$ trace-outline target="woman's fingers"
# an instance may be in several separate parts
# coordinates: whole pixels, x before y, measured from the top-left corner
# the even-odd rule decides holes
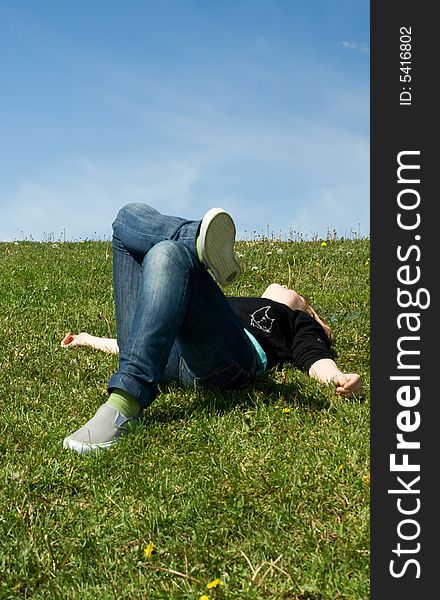
[[[343,396],[347,397],[355,394],[359,394],[362,389],[362,383],[359,374],[354,373],[352,374],[345,374],[339,379],[338,384],[336,388],[336,393]]]
[[[80,338],[81,334],[77,334],[67,333],[61,342],[61,346],[64,347],[80,345]]]
[[[75,338],[76,336],[70,333],[67,333],[64,337],[61,342],[61,346],[64,347],[70,345]]]

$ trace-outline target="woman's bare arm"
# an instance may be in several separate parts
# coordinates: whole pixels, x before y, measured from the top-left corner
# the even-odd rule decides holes
[[[80,347],[90,347],[94,349],[108,353],[117,354],[119,350],[116,339],[93,336],[85,332],[82,332],[78,334],[67,333],[61,342],[61,347],[65,348]]]

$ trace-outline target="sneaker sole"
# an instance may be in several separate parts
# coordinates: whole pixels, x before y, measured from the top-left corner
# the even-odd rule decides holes
[[[73,450],[80,454],[89,454],[94,453],[98,451],[102,451],[106,450],[112,446],[118,441],[117,439],[112,441],[98,444],[88,444],[84,442],[77,441],[70,438],[65,438],[63,442],[63,448]]]
[[[222,285],[227,285],[232,283],[240,275],[241,271],[240,266],[235,257],[234,252],[234,246],[236,231],[234,222],[228,213],[219,208],[213,208],[208,211],[203,218],[200,230],[200,250],[204,261],[206,265],[211,271],[218,282]]]

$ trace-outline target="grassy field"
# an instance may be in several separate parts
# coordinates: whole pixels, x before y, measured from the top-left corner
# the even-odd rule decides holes
[[[202,393],[174,388],[164,389],[150,408],[144,425],[114,448],[97,456],[80,456],[62,449],[63,437],[84,423],[106,398],[106,382],[117,366],[117,358],[88,349],[60,349],[60,340],[67,331],[87,331],[96,335],[115,336],[111,275],[111,247],[109,242],[0,243],[0,385],[2,405],[0,428],[0,598],[77,599],[216,599],[367,600],[369,593],[369,239],[281,242],[262,236],[254,241],[241,241],[236,245],[245,274],[226,293],[233,295],[260,295],[270,281],[289,284],[308,296],[335,329],[339,365],[343,370],[360,372],[366,385],[364,399],[342,400],[300,372],[287,368],[265,373],[256,386],[231,393]]]

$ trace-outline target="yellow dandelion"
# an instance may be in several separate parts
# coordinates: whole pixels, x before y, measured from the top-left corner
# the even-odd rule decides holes
[[[345,470],[345,466],[344,464],[340,464],[338,468],[338,472],[340,473]]]
[[[370,485],[370,473],[369,473],[364,476],[363,477],[363,482],[365,486],[369,487]]]
[[[220,585],[222,585],[222,582],[218,577],[207,584],[207,589],[212,589],[217,587]]]
[[[144,550],[144,554],[146,558],[150,558],[156,548],[153,542],[149,542],[145,549]]]
[[[323,248],[327,246],[327,242],[323,241],[321,244],[321,248],[322,246]]]
[[[289,414],[291,411],[291,409],[287,407],[286,407],[282,409],[282,412],[286,414]]]
[[[208,596],[204,594],[203,594],[200,598],[199,600],[210,600]]]

